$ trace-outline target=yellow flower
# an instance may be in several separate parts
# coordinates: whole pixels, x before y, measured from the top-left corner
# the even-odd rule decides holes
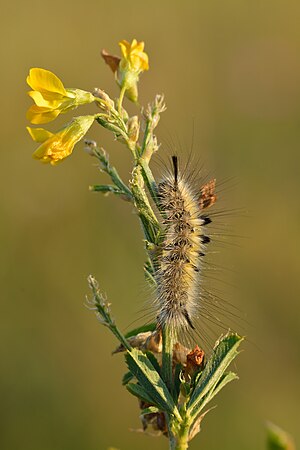
[[[149,69],[148,56],[144,51],[144,41],[139,42],[135,39],[130,43],[125,40],[120,41],[119,43],[123,57],[120,63],[121,70],[126,68],[139,74],[141,72]]]
[[[35,104],[28,109],[27,118],[32,124],[40,124],[47,123],[55,119],[59,114],[75,108],[80,105],[90,103],[94,101],[94,97],[91,93],[78,89],[66,89],[60,79],[50,71],[39,68],[32,68],[26,81],[33,90],[28,92],[29,96],[34,100]]]
[[[37,159],[44,163],[48,163],[55,165],[71,154],[76,143],[83,138],[91,126],[94,120],[95,116],[78,116],[58,132],[54,134],[42,128],[34,128],[26,127],[29,133],[34,141],[42,143],[33,154],[33,158]]]
[[[149,69],[148,56],[144,51],[144,42],[138,42],[134,38],[131,43],[125,40],[120,41],[119,43],[123,57],[120,61],[117,74],[117,80],[121,88],[125,88],[127,98],[135,102],[137,101],[138,97],[138,90],[137,85],[139,78],[139,74],[144,71]]]
[[[116,80],[121,89],[125,90],[126,97],[135,102],[138,100],[138,92],[137,85],[140,73],[149,69],[148,55],[144,51],[144,42],[139,42],[135,39],[130,43],[125,40],[119,42],[122,54],[122,58],[110,54],[104,50],[102,52],[102,56],[115,74]]]

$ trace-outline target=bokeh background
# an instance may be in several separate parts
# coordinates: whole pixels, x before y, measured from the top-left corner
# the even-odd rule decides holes
[[[94,273],[113,305],[114,314],[123,331],[137,315],[146,297],[142,266],[144,257],[138,221],[129,205],[114,198],[89,193],[88,185],[105,181],[92,160],[78,145],[72,157],[57,167],[44,166],[30,158],[35,146],[26,133],[25,111],[30,106],[25,79],[30,67],[48,68],[61,77],[67,87],[77,87],[88,90],[98,85],[115,97],[118,92],[111,73],[99,56],[102,48],[118,53],[118,40],[144,39],[150,59],[150,71],[142,76],[140,84],[140,102],[145,105],[158,92],[164,92],[168,106],[158,130],[158,137],[170,147],[179,141],[183,150],[192,148],[196,156],[206,154],[219,177],[235,177],[234,189],[224,193],[229,210],[239,204],[244,210],[235,224],[235,233],[243,238],[218,256],[221,267],[238,269],[230,300],[241,312],[242,318],[236,328],[249,337],[235,365],[241,380],[228,387],[217,399],[218,407],[206,417],[201,433],[190,448],[261,450],[265,447],[265,420],[271,420],[291,432],[299,443],[299,346],[300,342],[299,303],[299,239],[300,41],[300,3],[292,0],[164,1],[141,2],[71,1],[16,1],[1,4],[1,179],[1,296],[0,447],[4,450],[100,450],[113,446],[122,449],[167,449],[167,440],[128,431],[140,427],[136,402],[120,384],[125,367],[122,357],[110,355],[117,342],[84,306],[88,273]],[[95,125],[88,135],[104,146],[125,179],[129,178],[130,156],[106,131]],[[71,112],[48,127],[53,131],[72,117]]]

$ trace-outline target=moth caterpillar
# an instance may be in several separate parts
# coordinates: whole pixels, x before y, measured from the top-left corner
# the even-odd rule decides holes
[[[211,180],[196,192],[179,168],[177,156],[172,156],[172,172],[167,173],[158,185],[158,196],[160,210],[163,218],[164,230],[164,236],[157,263],[156,277],[157,291],[158,327],[169,326],[175,333],[195,329],[194,321],[197,316],[197,310],[199,310],[199,279],[201,275],[201,259],[205,254],[206,246],[210,240],[204,231],[204,227],[212,221],[204,211],[216,201],[215,188],[215,180]]]

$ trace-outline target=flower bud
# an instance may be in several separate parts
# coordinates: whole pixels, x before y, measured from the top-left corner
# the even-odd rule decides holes
[[[136,143],[139,137],[140,124],[139,123],[138,116],[134,116],[128,119],[128,132],[129,140],[135,143]]]
[[[99,88],[94,88],[93,94],[95,98],[98,98],[103,101],[100,103],[96,102],[98,106],[102,109],[104,109],[108,112],[113,108],[115,107],[114,102],[105,91],[104,91]]]
[[[84,144],[85,144],[84,150],[88,155],[92,156],[96,156],[95,153],[95,149],[97,148],[97,144],[96,142],[92,140],[86,140],[88,139],[84,140]]]

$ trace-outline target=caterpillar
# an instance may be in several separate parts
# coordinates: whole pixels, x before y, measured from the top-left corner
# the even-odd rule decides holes
[[[215,187],[216,179],[212,180],[200,188],[197,192],[180,171],[177,156],[172,156],[172,172],[167,173],[163,179],[158,183],[158,196],[159,208],[163,219],[164,235],[159,254],[155,276],[157,288],[157,319],[158,327],[167,326],[177,333],[195,329],[194,321],[197,316],[197,312],[199,308],[199,280],[201,273],[201,259],[205,254],[206,247],[210,239],[204,232],[204,227],[212,221],[204,211],[216,202]]]

